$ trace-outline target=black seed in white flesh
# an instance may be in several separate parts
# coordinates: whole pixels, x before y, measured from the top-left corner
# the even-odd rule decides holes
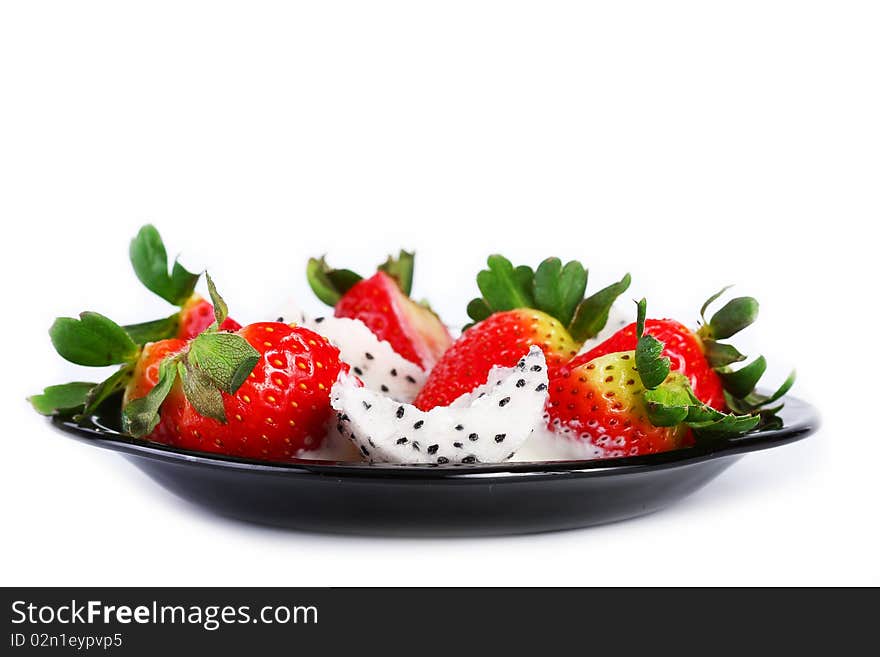
[[[372,461],[377,462],[433,464],[488,463],[504,461],[524,443],[545,412],[547,376],[544,355],[536,346],[523,360],[523,368],[493,368],[485,384],[445,406],[425,411],[406,403],[397,402],[375,390],[358,385],[353,375],[343,374],[331,391],[331,403],[336,411],[347,416],[344,435],[353,434],[352,441],[359,446],[362,441],[356,436],[370,436],[375,448],[366,443]],[[413,432],[418,432],[418,441],[412,440]],[[536,390],[542,383],[545,390]]]

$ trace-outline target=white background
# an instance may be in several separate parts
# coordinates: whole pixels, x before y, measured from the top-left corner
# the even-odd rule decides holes
[[[7,2],[0,8],[0,219],[3,223],[3,407],[1,583],[5,584],[182,585],[567,584],[879,584],[876,299],[880,123],[878,9],[873,2],[445,2],[193,3]],[[192,268],[210,267],[237,318],[259,320],[294,299],[316,308],[302,276],[305,257],[328,251],[332,262],[368,271],[389,251],[405,245],[419,251],[416,287],[455,326],[463,321],[475,274],[490,251],[535,263],[547,254],[580,259],[592,268],[592,290],[631,270],[635,282],[628,298],[647,294],[652,311],[693,323],[701,300],[726,282],[762,300],[762,318],[740,342],[769,356],[776,382],[796,363],[801,376],[795,392],[819,405],[825,422],[820,434],[794,446],[750,455],[689,500],[653,516],[600,528],[508,539],[394,540],[319,535],[262,529],[213,517],[169,495],[119,457],[55,434],[23,401],[46,384],[96,376],[57,359],[45,332],[54,317],[93,308],[125,323],[167,314],[170,309],[139,286],[127,264],[127,241],[149,220]]]

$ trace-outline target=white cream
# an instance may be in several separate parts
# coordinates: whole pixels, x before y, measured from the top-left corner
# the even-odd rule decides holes
[[[511,460],[516,462],[537,461],[553,461],[586,460],[605,458],[609,456],[609,452],[601,447],[597,446],[577,433],[570,431],[552,431],[547,424],[547,417],[545,413],[531,435],[515,454]]]

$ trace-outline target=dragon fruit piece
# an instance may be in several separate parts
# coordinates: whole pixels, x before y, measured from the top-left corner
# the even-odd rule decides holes
[[[352,373],[358,377],[368,389],[380,392],[399,402],[409,403],[413,401],[427,378],[427,372],[417,365],[405,359],[394,350],[389,342],[379,339],[362,321],[355,319],[331,317],[321,317],[310,319],[303,317],[302,325],[328,338],[340,351],[340,359],[351,367]]]
[[[512,368],[494,367],[490,372],[487,383],[460,397],[448,406],[423,411],[410,404],[403,404],[360,385],[356,378],[342,373],[331,391],[331,406],[337,411],[339,432],[349,438],[370,462],[445,464],[450,463],[493,463],[510,459],[542,420],[547,394],[548,378],[544,354],[538,346],[533,348]]]

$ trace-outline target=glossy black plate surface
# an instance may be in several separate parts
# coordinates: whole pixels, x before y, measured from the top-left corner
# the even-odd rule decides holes
[[[702,487],[746,453],[791,443],[814,433],[819,423],[814,409],[803,401],[789,397],[781,414],[785,427],[706,445],[646,456],[596,460],[436,466],[376,465],[305,460],[284,465],[184,451],[127,437],[118,432],[118,413],[106,412],[80,424],[57,418],[52,421],[61,430],[92,445],[120,452],[149,476],[176,495],[225,516],[256,523],[315,531],[392,535],[501,535],[585,527],[639,516],[664,508]]]

